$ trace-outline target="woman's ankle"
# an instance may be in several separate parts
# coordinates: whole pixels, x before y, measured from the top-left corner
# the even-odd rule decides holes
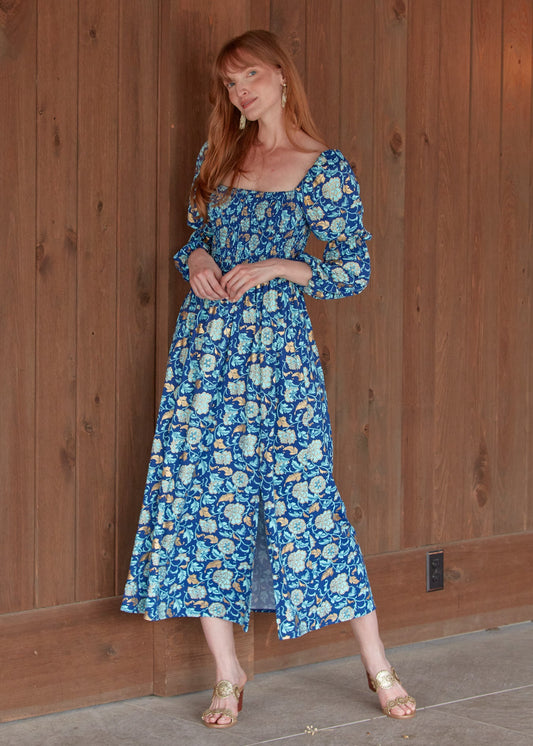
[[[360,655],[362,663],[366,671],[373,677],[375,676],[378,671],[391,669],[391,665],[386,655],[384,647],[380,649],[375,649],[371,651],[361,651]]]
[[[227,665],[217,665],[216,670],[216,681],[227,680],[234,685],[236,685],[242,688],[247,680],[246,673],[237,661],[237,664]]]

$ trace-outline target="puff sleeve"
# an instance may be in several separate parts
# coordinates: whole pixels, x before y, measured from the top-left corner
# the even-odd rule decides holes
[[[321,260],[305,252],[297,258],[309,264],[313,272],[309,282],[302,291],[315,298],[336,299],[360,293],[368,283],[370,275],[370,260],[366,243],[372,236],[364,228],[362,220],[363,212],[358,183],[349,164],[340,151],[326,151],[317,160],[300,187],[305,215],[311,231],[318,239],[327,243]]]
[[[183,276],[185,280],[189,280],[188,258],[193,251],[198,248],[202,248],[210,252],[213,233],[212,227],[208,221],[204,221],[198,212],[194,204],[189,199],[189,204],[187,218],[187,224],[194,229],[188,241],[173,257],[175,265]],[[208,143],[204,143],[197,158],[196,163],[194,179],[197,177],[204,158]]]

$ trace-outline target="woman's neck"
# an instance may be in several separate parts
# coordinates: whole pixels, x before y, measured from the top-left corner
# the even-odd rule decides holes
[[[280,148],[285,148],[290,146],[290,141],[287,135],[282,115],[272,120],[259,120],[258,124],[257,147],[266,154],[270,153]]]

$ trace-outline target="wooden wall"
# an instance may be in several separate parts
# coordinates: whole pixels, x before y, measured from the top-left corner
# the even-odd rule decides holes
[[[533,611],[533,377],[531,248],[533,229],[532,3],[526,0],[181,0],[0,0],[0,169],[1,449],[0,595],[1,707],[3,720],[148,693],[170,694],[211,685],[211,668],[196,619],[151,623],[118,612],[140,502],[170,333],[187,287],[174,270],[169,257],[186,238],[185,207],[196,153],[205,138],[208,69],[222,41],[249,28],[269,28],[286,40],[304,80],[316,118],[330,146],[342,148],[360,179],[373,263],[372,284],[359,298],[309,303],[326,377],[335,439],[336,477],[366,555],[386,641],[400,643],[528,619]],[[236,635],[249,674],[355,652],[346,625],[335,625],[292,642],[277,641],[272,615],[255,615],[249,635]],[[434,546],[445,549],[445,590],[425,593],[425,555]]]

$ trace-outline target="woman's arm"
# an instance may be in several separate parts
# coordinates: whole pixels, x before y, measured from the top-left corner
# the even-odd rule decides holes
[[[242,263],[237,265],[222,277],[220,284],[231,301],[237,301],[248,290],[255,286],[264,284],[275,278],[282,278],[303,286],[307,285],[312,275],[312,269],[305,262],[280,258],[273,258],[252,263]]]
[[[367,284],[370,276],[370,259],[367,249],[367,241],[372,237],[363,226],[363,207],[361,202],[358,183],[350,165],[340,151],[326,151],[317,161],[302,184],[299,194],[310,230],[318,239],[327,243],[321,259],[305,251],[296,258],[310,265],[313,275],[302,291],[313,297],[327,299],[340,298],[360,293]]]

